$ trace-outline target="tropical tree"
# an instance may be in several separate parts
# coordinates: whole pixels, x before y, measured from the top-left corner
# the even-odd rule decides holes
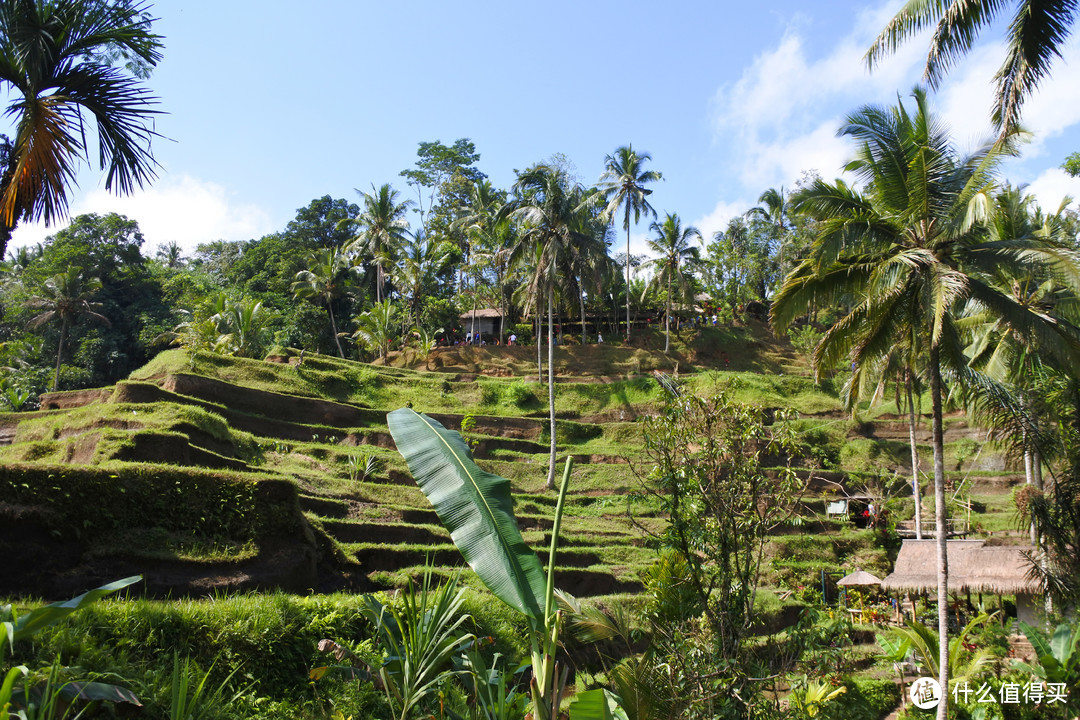
[[[643,169],[644,162],[651,160],[651,155],[646,152],[637,153],[631,146],[623,146],[616,149],[615,153],[605,158],[605,170],[599,181],[598,186],[606,200],[605,214],[611,222],[620,207],[624,209],[623,225],[627,235],[626,282],[628,290],[631,284],[630,273],[631,258],[630,247],[630,218],[632,212],[635,224],[639,223],[641,213],[649,213],[655,218],[656,212],[646,199],[652,190],[645,188],[646,184],[662,179],[661,172]],[[630,300],[628,291],[626,302],[626,341],[630,340]]]
[[[566,172],[559,168],[540,164],[520,173],[513,188],[519,197],[507,205],[503,217],[512,217],[522,224],[523,230],[514,256],[537,254],[536,272],[530,283],[538,299],[546,294],[548,326],[548,372],[550,439],[550,456],[547,486],[550,490],[555,488],[556,436],[554,400],[553,346],[555,341],[553,314],[556,273],[572,255],[574,246],[589,240],[583,220],[587,219],[584,190],[570,179]]]
[[[456,251],[445,242],[436,242],[430,235],[418,229],[411,237],[406,237],[401,247],[400,259],[394,270],[394,284],[407,300],[406,327],[416,326],[423,327],[421,320],[421,312],[424,301],[431,293],[439,275],[450,266]]]
[[[355,319],[357,329],[352,337],[369,351],[375,353],[381,358],[385,358],[393,340],[397,323],[396,316],[397,308],[393,306],[388,299],[378,303],[370,310],[363,313]]]
[[[53,392],[59,389],[60,370],[64,347],[71,326],[83,319],[92,320],[107,325],[111,324],[108,318],[98,312],[101,308],[101,304],[89,300],[102,286],[101,281],[94,277],[84,278],[81,268],[72,266],[66,272],[58,274],[46,280],[40,290],[40,294],[31,297],[25,304],[30,308],[42,311],[30,320],[29,326],[35,328],[47,323],[56,321],[60,322],[60,334],[57,346],[57,356],[53,387]]]
[[[817,368],[830,367],[846,356],[857,365],[872,361],[909,336],[918,337],[920,350],[926,353],[932,406],[932,435],[938,557],[939,661],[941,687],[948,688],[948,569],[942,412],[946,374],[988,387],[990,382],[969,370],[955,319],[965,307],[978,306],[996,314],[1027,344],[1035,345],[1074,365],[1079,344],[1075,328],[1019,304],[987,280],[1000,264],[1034,268],[1058,263],[1058,257],[1032,238],[1016,238],[1006,242],[988,242],[983,224],[992,205],[994,172],[1003,152],[1001,145],[985,144],[969,156],[961,156],[929,110],[925,91],[915,90],[916,113],[911,116],[902,102],[895,108],[865,106],[849,117],[839,133],[859,143],[855,159],[848,164],[863,184],[862,191],[840,181],[830,184],[817,179],[797,196],[795,207],[822,222],[810,254],[786,279],[772,306],[773,322],[782,329],[813,305],[848,303],[849,311],[826,332],[814,356]],[[947,696],[939,708],[939,717],[944,719]]]
[[[339,338],[337,326],[333,311],[333,300],[342,294],[349,265],[346,255],[335,247],[310,253],[308,257],[308,268],[297,273],[291,287],[293,293],[296,297],[314,299],[325,304],[327,308],[334,340],[340,357],[345,358]]]
[[[250,358],[259,358],[266,348],[270,333],[268,325],[269,313],[261,301],[246,298],[239,301],[225,300],[219,311],[209,319],[216,325],[220,334],[215,343],[215,350],[224,354]]]
[[[156,256],[167,269],[178,269],[184,267],[185,261],[182,248],[175,240],[169,243],[161,246],[157,249]]]
[[[909,0],[886,26],[865,55],[866,64],[871,69],[904,42],[930,26],[934,26],[924,73],[924,81],[935,90],[953,65],[972,48],[980,32],[1011,6],[1015,10],[1007,31],[1005,59],[995,76],[996,88],[992,117],[1003,139],[1019,127],[1022,103],[1049,74],[1055,59],[1061,59],[1061,50],[1069,36],[1077,15],[1076,0],[957,0],[930,2],[923,0]]]
[[[683,227],[680,219],[677,214],[667,213],[662,222],[653,222],[649,229],[657,235],[648,241],[649,250],[660,256],[651,262],[656,271],[652,282],[665,288],[665,354],[670,348],[670,325],[673,299],[677,296],[684,302],[693,295],[693,277],[689,271],[700,260],[698,248],[692,244],[695,239],[701,243],[701,235],[697,228],[690,226]]]
[[[385,283],[385,267],[392,266],[395,253],[405,241],[409,225],[405,216],[411,201],[398,201],[399,193],[388,184],[384,184],[376,189],[373,185],[373,194],[362,193],[363,207],[361,213],[353,220],[361,232],[347,248],[348,253],[360,252],[376,266],[376,302],[382,302]]]
[[[84,127],[92,116],[97,132],[99,165],[106,173],[105,188],[125,195],[155,178],[155,164],[150,147],[157,134],[151,123],[157,102],[140,83],[161,58],[161,37],[152,33],[148,4],[135,0],[1,0],[0,5],[0,80],[12,96],[6,114],[14,120],[15,138],[7,147],[6,164],[0,171],[0,258],[4,255],[11,233],[19,222],[43,220],[47,225],[65,216],[80,161],[91,162]]]
[[[762,193],[757,200],[761,204],[750,209],[747,213],[748,218],[761,221],[769,227],[773,242],[775,242],[778,267],[781,277],[786,274],[784,251],[790,226],[788,197],[782,186],[779,190],[771,188]]]

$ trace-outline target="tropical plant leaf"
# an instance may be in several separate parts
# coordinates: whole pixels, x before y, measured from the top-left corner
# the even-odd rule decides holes
[[[100,701],[115,703],[127,703],[142,707],[142,704],[133,692],[125,688],[111,684],[96,682],[81,682],[73,681],[65,684],[60,691],[61,695],[69,700]]]
[[[627,716],[621,707],[619,698],[606,689],[595,689],[577,694],[569,708],[570,720],[627,720]]]
[[[404,407],[388,414],[389,429],[414,478],[435,509],[466,561],[490,590],[507,604],[542,625],[545,601],[545,576],[539,558],[525,543],[518,529],[508,480],[483,470],[476,465],[467,444],[458,433],[447,429],[431,418]]]
[[[45,627],[58,623],[77,610],[96,601],[109,594],[129,586],[142,580],[142,576],[134,576],[116,581],[87,592],[70,600],[53,603],[37,609],[20,617],[14,624],[11,633],[11,640],[16,641],[29,638]]]

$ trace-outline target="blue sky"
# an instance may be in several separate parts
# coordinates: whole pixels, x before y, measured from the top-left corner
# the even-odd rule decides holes
[[[626,142],[653,154],[652,166],[665,175],[651,199],[659,212],[675,212],[708,235],[751,206],[766,187],[791,186],[806,169],[834,178],[851,149],[834,133],[844,115],[865,103],[890,103],[918,82],[926,43],[915,39],[871,76],[861,64],[861,54],[901,2],[674,2],[666,6],[644,2],[354,2],[319,0],[306,4],[268,0],[170,1],[155,4],[155,30],[165,37],[164,60],[147,83],[162,101],[157,130],[168,138],[153,146],[162,170],[158,182],[131,198],[106,195],[99,172],[82,172],[71,213],[118,211],[140,221],[148,250],[174,240],[189,248],[206,241],[251,239],[281,229],[303,205],[324,194],[356,200],[355,189],[388,182],[409,193],[399,172],[415,163],[418,141],[472,138],[481,156],[479,166],[497,185],[508,188],[518,170],[558,152],[572,160],[583,183],[598,179],[605,155]],[[1066,192],[1080,198],[1080,183],[1057,170],[1065,155],[1080,148],[1080,44],[1075,37],[1042,92],[1028,103],[1024,118],[1036,137],[1021,159],[1010,161],[1005,173],[1012,182],[1027,183],[1045,205],[1055,207]],[[933,101],[964,145],[988,133],[990,82],[1001,54],[996,30],[955,70]],[[36,242],[57,228],[26,226],[16,232],[15,243]],[[638,247],[648,228],[641,224],[634,240]]]

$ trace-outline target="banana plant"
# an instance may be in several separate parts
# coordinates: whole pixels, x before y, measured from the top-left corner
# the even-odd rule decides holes
[[[1047,682],[1067,683],[1069,687],[1075,687],[1080,680],[1080,623],[1074,626],[1067,623],[1059,624],[1050,638],[1039,630],[1023,622],[1018,623],[1036,651],[1037,663],[1027,663],[1014,660],[1014,666],[1027,671]]]
[[[509,480],[477,467],[469,447],[459,433],[447,429],[434,419],[404,407],[388,414],[388,427],[416,482],[431,503],[470,567],[494,595],[526,616],[530,627],[532,679],[530,688],[533,720],[557,720],[569,670],[555,659],[563,618],[555,602],[554,568],[562,517],[572,464],[568,457],[555,510],[546,576],[537,554],[523,541],[514,514]],[[580,693],[571,707],[571,720],[614,717],[619,715],[604,715],[613,696],[604,689]]]

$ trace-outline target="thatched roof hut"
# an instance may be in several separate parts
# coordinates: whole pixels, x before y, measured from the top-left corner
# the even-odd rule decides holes
[[[984,540],[948,540],[949,591],[953,593],[985,593],[1003,595],[1038,594],[1041,590],[1039,582],[1028,577],[1030,564],[1022,553],[1025,548],[1014,546],[987,546]],[[881,587],[888,591],[919,593],[934,593],[937,588],[937,540],[904,540],[892,573],[882,580]]]
[[[502,315],[500,310],[492,308],[484,308],[462,313],[459,317],[465,332],[476,332],[483,336],[489,336],[497,334],[499,330],[499,326]]]

